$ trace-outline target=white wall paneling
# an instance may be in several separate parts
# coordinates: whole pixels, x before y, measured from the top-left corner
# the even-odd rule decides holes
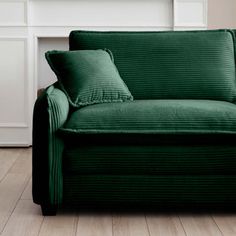
[[[174,28],[179,28],[177,27],[184,28],[197,28],[201,29],[201,28],[205,29],[207,26],[207,0],[174,0]]]
[[[32,26],[107,26],[147,26],[172,27],[172,0],[120,0],[76,0],[78,1],[72,0],[66,1],[64,0],[55,2],[56,1],[30,1],[30,21]]]
[[[0,26],[26,26],[27,24],[28,15],[27,6],[27,1],[25,0],[4,0],[6,1],[1,0],[0,3]]]
[[[53,50],[53,49],[58,50],[68,50],[68,48],[69,42],[67,37],[40,37],[38,39],[38,57],[37,55],[38,60],[36,63],[36,65],[38,69],[38,88],[44,88],[53,83],[56,81],[56,77],[54,73],[53,73],[45,59],[44,55],[46,51]]]
[[[0,123],[0,127],[27,127],[26,107],[28,98],[27,95],[28,94],[27,87],[27,74],[26,70],[27,56],[27,38],[0,38],[0,65],[1,77],[5,79],[0,79],[0,104],[1,110]],[[11,104],[16,104],[15,106],[11,106]]]
[[[45,52],[53,49],[64,50],[68,50],[68,37],[71,30],[130,30],[143,31],[197,29],[207,29],[207,0],[92,0],[0,0],[0,71],[1,75],[0,86],[0,146],[22,146],[31,144],[32,122],[32,112],[38,89],[43,88],[54,82],[56,80],[55,76],[48,66],[44,56]]]
[[[18,147],[18,146],[22,147],[29,146],[31,143],[29,135],[32,133],[29,134],[29,128],[23,128],[5,127],[1,127],[0,130],[0,146],[7,146],[5,147],[11,146]]]
[[[28,145],[30,141],[29,134],[29,108],[28,104],[29,102],[27,62],[27,57],[28,53],[27,46],[27,38],[23,37],[0,37],[0,70],[1,74],[0,87],[0,107],[1,111],[0,122],[0,145],[10,145],[19,142],[19,145]],[[12,136],[9,134],[14,134]]]

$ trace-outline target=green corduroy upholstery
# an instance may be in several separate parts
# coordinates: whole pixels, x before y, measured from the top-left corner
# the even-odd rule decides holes
[[[150,134],[154,133],[158,134],[163,133],[169,133],[173,134],[180,133],[188,133],[192,134],[199,133],[231,133],[236,134],[236,105],[228,102],[205,100],[137,100],[135,101],[122,103],[100,104],[84,107],[74,112],[65,124],[63,128],[59,129],[64,133],[75,133],[79,134],[88,133],[92,134],[101,133],[132,133],[141,134],[146,133]]]
[[[33,118],[33,194],[34,202],[42,204],[40,203],[58,204],[62,202],[63,185],[62,170],[62,154],[64,147],[64,142],[56,134],[57,129],[62,126],[67,119],[69,111],[69,104],[66,96],[63,92],[52,85],[44,91],[42,95],[37,100],[35,104]]]
[[[57,76],[60,86],[67,96],[69,101],[72,106],[79,107],[99,103],[122,102],[129,100],[133,100],[133,98],[124,82],[120,76],[118,71],[112,60],[112,54],[110,54],[104,50],[91,50],[69,51],[57,51],[48,51],[45,55],[50,66]]]
[[[236,98],[235,75],[234,44],[233,43],[234,39],[232,31],[220,30],[221,31],[159,32],[113,32],[73,31],[70,36],[70,50],[77,50],[107,48],[111,50],[114,56],[115,63],[123,80],[124,80],[135,99],[210,99],[227,101],[232,102]]]
[[[236,175],[165,175],[161,176],[143,175],[70,175],[65,177],[65,184],[64,193],[65,197],[64,202],[68,204],[90,205],[97,206],[108,206],[113,207],[116,205],[131,207],[129,206],[136,203],[136,209],[143,204],[147,206],[152,204],[155,206],[164,208],[180,206],[185,207],[193,206],[194,207],[212,207],[225,209],[230,207],[235,210],[235,202],[236,190],[235,186],[236,180]]]
[[[175,143],[175,144],[162,145],[156,139],[156,143],[131,144],[127,145],[124,141],[123,145],[119,142],[112,144],[107,143],[106,147],[101,144],[94,145],[78,144],[73,146],[67,147],[64,153],[64,173],[69,174],[69,175],[74,173],[82,175],[100,175],[104,174],[109,175],[191,175],[234,175],[236,171],[236,146],[232,144],[226,144],[230,142],[227,140],[212,144],[201,144],[192,142],[188,144],[184,143],[180,144]],[[115,135],[113,135],[112,139],[116,139]],[[186,140],[191,137],[185,137]],[[151,138],[155,139],[155,135]],[[211,136],[206,139],[211,139]]]
[[[56,85],[51,86],[38,98],[34,108],[33,129],[33,198],[35,203],[43,205],[53,205],[66,204],[114,206],[118,204],[129,206],[136,203],[139,205],[168,207],[183,206],[210,206],[235,208],[236,188],[236,155],[235,146],[236,108],[234,31],[227,30],[217,31],[171,32],[103,32],[73,31],[70,36],[70,50],[110,49],[114,55],[114,59],[122,78],[128,86],[135,100],[119,104],[103,104],[89,105],[78,110],[70,106],[66,96]]]

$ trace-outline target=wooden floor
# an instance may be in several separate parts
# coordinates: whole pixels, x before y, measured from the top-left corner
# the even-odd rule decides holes
[[[0,236],[22,236],[24,235],[31,236],[89,236],[166,236],[175,235],[180,236],[184,235],[193,236],[216,236],[220,235],[231,236],[236,236],[236,214],[228,214],[224,213],[213,215],[214,214],[180,213],[167,214],[159,213],[152,214],[146,213],[122,213],[101,213],[97,212],[91,213],[84,213],[69,211],[59,211],[58,215],[54,217],[42,217],[40,207],[32,202],[31,190],[32,186],[31,171],[31,149],[8,149],[2,148],[0,151]]]

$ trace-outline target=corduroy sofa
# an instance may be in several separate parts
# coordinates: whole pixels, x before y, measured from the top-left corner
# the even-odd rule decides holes
[[[58,83],[49,86],[37,100],[35,104],[33,122],[33,199],[35,203],[40,204],[44,215],[56,214],[57,205],[98,206],[171,207],[236,207],[236,117],[235,48],[234,32],[230,30],[217,30],[214,31],[164,32],[113,32],[73,31],[70,35],[70,50],[88,50],[108,48],[113,54],[116,67],[133,96],[133,101],[87,105],[77,109],[71,106],[66,95]]]

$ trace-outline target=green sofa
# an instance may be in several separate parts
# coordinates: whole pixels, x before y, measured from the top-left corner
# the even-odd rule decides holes
[[[82,207],[98,206],[105,207],[149,207],[153,208],[194,207],[232,208],[236,206],[236,120],[235,41],[234,30],[217,30],[213,31],[164,32],[115,32],[73,31],[70,35],[70,50],[109,49],[113,54],[118,71],[134,97],[133,101],[97,104],[76,108],[71,106],[66,95],[57,82],[48,87],[35,103],[33,121],[33,199],[36,204],[40,204],[44,215],[55,214],[57,206],[70,205]]]

